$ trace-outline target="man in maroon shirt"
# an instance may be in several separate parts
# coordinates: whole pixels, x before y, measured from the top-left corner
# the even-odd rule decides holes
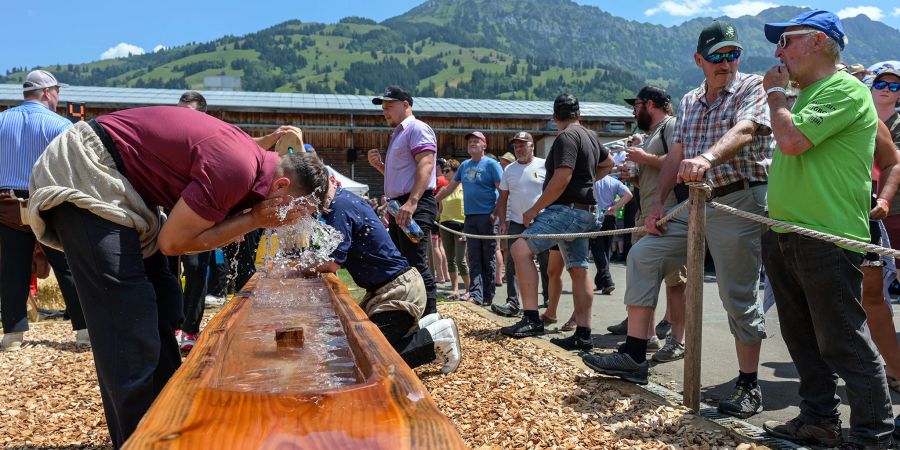
[[[29,219],[39,240],[66,252],[83,305],[110,434],[115,448],[124,444],[154,399],[181,362],[174,331],[181,317],[180,290],[163,256],[210,250],[228,243],[251,230],[290,223],[312,212],[310,207],[286,207],[307,188],[298,182],[297,160],[308,157],[300,154],[283,156],[263,150],[242,130],[208,115],[187,108],[160,106],[119,111],[74,125],[52,142],[34,167],[30,187]],[[172,210],[168,218],[160,228],[156,207]]]

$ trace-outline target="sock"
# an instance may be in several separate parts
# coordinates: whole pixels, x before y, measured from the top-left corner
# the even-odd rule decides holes
[[[538,323],[541,322],[538,310],[524,310],[523,313],[523,318],[527,319],[534,323]]]
[[[739,375],[737,383],[743,384],[752,388],[757,385],[757,373],[759,372],[745,373],[739,370]]]
[[[589,327],[585,327],[577,326],[574,335],[582,339],[590,340],[591,338],[591,328]]]
[[[623,346],[624,353],[628,354],[636,363],[641,363],[646,361],[647,341],[649,340],[636,338],[631,336],[627,336],[625,344]]]

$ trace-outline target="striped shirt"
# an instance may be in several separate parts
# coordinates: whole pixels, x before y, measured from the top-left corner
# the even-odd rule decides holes
[[[688,93],[682,98],[677,117],[677,122],[672,142],[684,144],[684,159],[693,158],[709,150],[731,129],[741,120],[750,120],[758,125],[752,142],[742,147],[733,159],[722,162],[706,172],[707,180],[715,187],[719,187],[742,180],[766,182],[768,178],[768,171],[774,148],[769,112],[765,92],[762,86],[762,76],[737,72],[735,77],[718,95],[709,106],[706,102],[706,83]]]
[[[29,181],[34,163],[45,150],[50,142],[71,125],[70,121],[52,111],[44,105],[36,101],[28,100],[19,106],[0,112],[0,162],[0,189],[8,189],[27,190]]]

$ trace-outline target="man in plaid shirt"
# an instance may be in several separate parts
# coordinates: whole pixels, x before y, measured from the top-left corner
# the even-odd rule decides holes
[[[715,21],[701,32],[694,60],[705,76],[704,83],[684,96],[679,109],[672,147],[663,165],[658,184],[658,198],[645,223],[649,234],[632,248],[627,261],[627,284],[625,300],[628,310],[628,337],[619,352],[606,356],[585,355],[584,362],[599,372],[641,384],[647,384],[648,368],[646,353],[648,334],[663,277],[685,264],[687,249],[687,211],[659,229],[654,224],[665,212],[662,204],[678,181],[706,181],[712,186],[714,201],[757,214],[764,213],[768,167],[773,149],[768,107],[760,76],[743,74],[738,71],[742,47],[732,24]],[[729,323],[735,342],[739,373],[733,396],[721,401],[718,408],[721,413],[746,418],[762,411],[761,392],[756,380],[761,341],[766,335],[762,305],[756,296],[761,257],[760,243],[763,229],[759,224],[716,210],[707,208],[706,236],[716,267],[720,297],[729,317]]]

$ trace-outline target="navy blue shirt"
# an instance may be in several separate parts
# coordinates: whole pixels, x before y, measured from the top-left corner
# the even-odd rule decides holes
[[[368,291],[374,291],[408,269],[408,263],[395,246],[384,226],[369,204],[361,198],[341,188],[337,188],[334,198],[329,207],[330,211],[325,217],[325,223],[333,227],[342,234],[343,240],[331,255],[334,262],[346,268],[356,284]]]

